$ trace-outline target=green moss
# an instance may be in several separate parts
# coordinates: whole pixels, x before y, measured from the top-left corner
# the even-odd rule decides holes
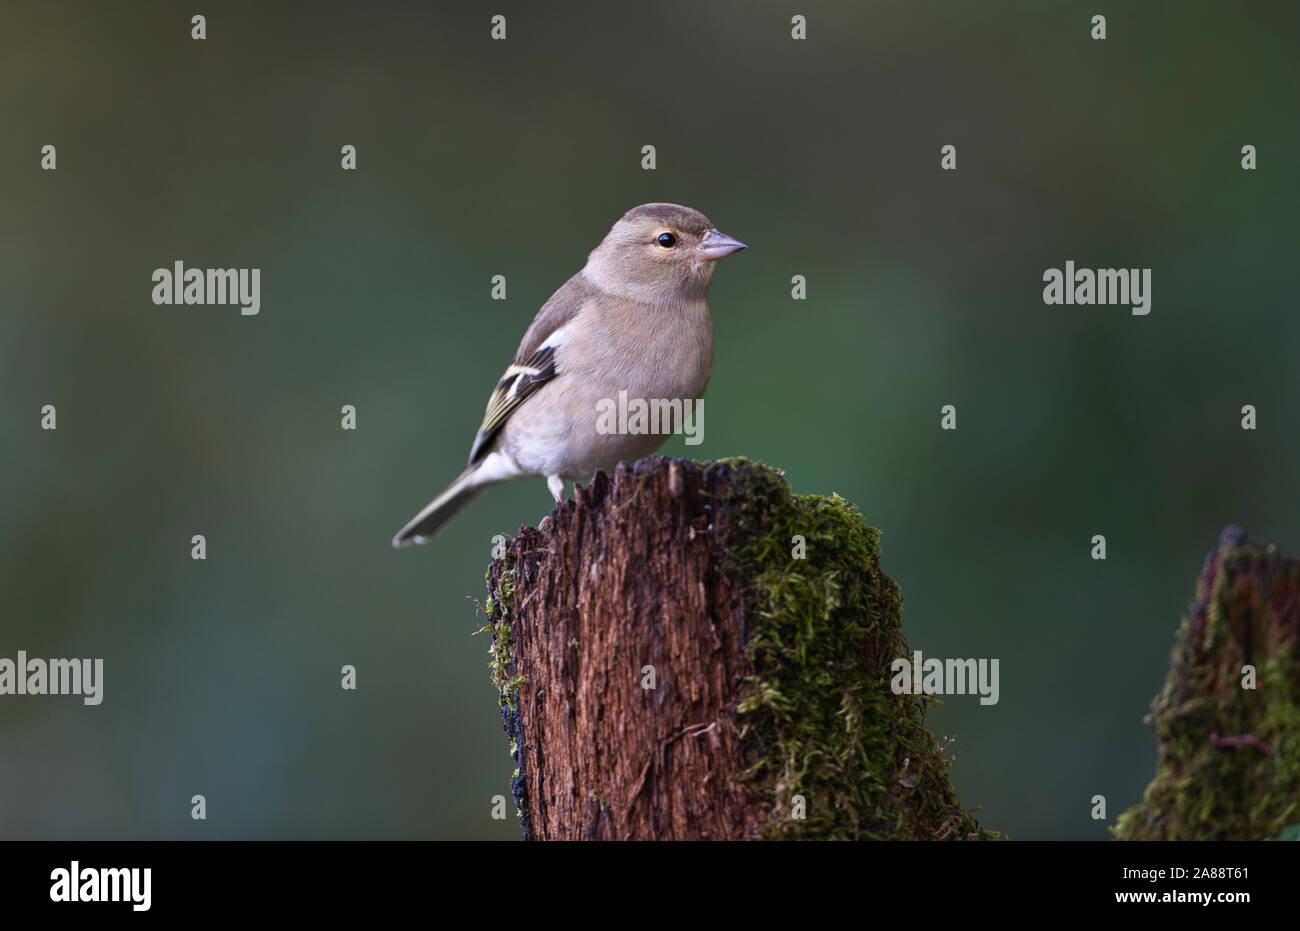
[[[1119,839],[1257,840],[1284,836],[1285,828],[1300,821],[1300,659],[1293,622],[1282,619],[1300,603],[1300,561],[1283,557],[1276,548],[1247,541],[1241,532],[1229,527],[1201,577],[1192,611],[1184,617],[1177,633],[1170,672],[1145,721],[1155,728],[1159,746],[1158,769],[1140,804],[1122,814],[1112,832]],[[1243,688],[1243,667],[1250,664],[1257,671],[1256,689]]]
[[[889,687],[889,662],[911,653],[901,630],[902,599],[897,585],[879,569],[879,531],[867,525],[856,507],[839,497],[793,495],[779,471],[739,458],[707,464],[707,470],[724,472],[726,484],[725,568],[744,589],[748,632],[746,654],[755,672],[745,680],[739,708],[743,739],[753,761],[747,774],[770,806],[771,821],[764,835],[771,838],[859,839],[992,838],[957,803],[939,747],[924,724],[926,696],[895,695]],[[791,818],[795,796],[804,797],[805,819]],[[806,559],[794,558],[795,535],[804,537]]]
[[[960,807],[948,777],[949,761],[923,722],[929,696],[895,695],[889,687],[891,661],[911,654],[901,630],[902,601],[897,585],[879,569],[879,532],[868,526],[854,506],[838,496],[793,496],[779,471],[744,458],[704,463],[706,483],[720,486],[725,499],[715,503],[724,570],[741,586],[746,608],[745,652],[754,672],[742,682],[738,711],[748,768],[745,775],[770,813],[764,837],[820,839],[992,839],[999,835],[983,829]],[[528,838],[528,802],[519,751],[523,741],[511,624],[515,595],[515,568],[508,555],[494,582],[489,570],[485,628],[494,636],[491,669],[516,766],[512,791]],[[795,535],[805,539],[806,559],[792,557]],[[797,796],[803,797],[804,818],[791,818]]]
[[[497,690],[503,726],[509,738],[510,755],[515,764],[511,778],[511,788],[518,817],[526,839],[530,837],[530,829],[526,813],[528,809],[525,779],[522,770],[521,747],[523,743],[522,721],[518,711],[518,690],[524,679],[518,676],[512,626],[516,588],[516,571],[511,553],[506,554],[503,567],[494,583],[491,566],[486,575],[488,596],[482,608],[488,622],[476,633],[490,633],[492,637],[489,666],[492,681]]]
[[[489,591],[485,604],[481,606],[488,622],[475,633],[491,633],[489,669],[492,681],[498,690],[501,704],[513,710],[516,705],[519,685],[523,680],[514,677],[515,655],[511,620],[515,593],[515,569],[509,568],[502,573],[499,583],[494,587],[489,569],[486,579]]]

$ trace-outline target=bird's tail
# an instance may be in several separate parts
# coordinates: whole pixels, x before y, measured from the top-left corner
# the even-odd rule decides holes
[[[399,548],[414,543],[424,543],[480,491],[485,483],[479,473],[479,466],[472,466],[464,472],[445,490],[427,505],[398,532],[391,542],[394,547]]]

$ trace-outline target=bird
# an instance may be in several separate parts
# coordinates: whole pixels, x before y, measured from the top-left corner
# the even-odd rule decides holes
[[[556,291],[535,315],[510,363],[492,391],[469,453],[468,467],[392,538],[394,548],[425,542],[486,486],[531,476],[544,477],[557,505],[563,498],[566,485],[651,454],[666,440],[667,434],[619,432],[598,428],[598,412],[624,392],[631,399],[701,399],[709,382],[713,356],[713,327],[706,300],[716,261],[748,247],[720,230],[700,211],[673,203],[648,203],[627,211],[589,255],[585,265]]]

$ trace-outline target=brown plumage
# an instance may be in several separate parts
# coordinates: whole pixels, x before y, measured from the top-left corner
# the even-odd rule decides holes
[[[589,256],[586,265],[555,292],[535,316],[509,366],[492,393],[471,450],[468,469],[394,536],[393,546],[424,541],[485,485],[531,475],[545,476],[557,502],[562,496],[565,481],[587,478],[596,471],[649,454],[665,442],[664,434],[614,434],[597,429],[597,404],[626,392],[629,398],[695,400],[704,395],[712,364],[712,325],[705,300],[716,260],[746,246],[718,232],[703,213],[674,204],[645,204],[625,213]]]

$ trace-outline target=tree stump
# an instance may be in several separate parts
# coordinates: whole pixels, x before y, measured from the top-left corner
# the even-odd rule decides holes
[[[1158,741],[1158,770],[1141,803],[1120,816],[1114,835],[1127,840],[1257,840],[1294,835],[1300,820],[1300,559],[1282,555],[1275,546],[1252,540],[1236,527],[1226,528],[1215,551],[1206,557],[1192,609],[1177,632],[1170,671],[1146,721],[1154,725]]]
[[[889,662],[911,655],[901,631],[899,590],[879,568],[878,535],[844,499],[792,495],[779,472],[745,459],[710,463],[649,458],[595,479],[553,511],[548,531],[524,527],[490,566],[485,611],[493,640],[491,666],[516,767],[512,788],[525,839],[991,838],[958,804],[936,741],[922,724],[927,697],[892,694]]]

